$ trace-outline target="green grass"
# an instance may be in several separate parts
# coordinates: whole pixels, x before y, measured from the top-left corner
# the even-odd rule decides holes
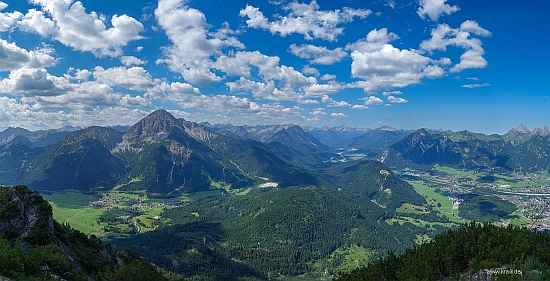
[[[97,223],[100,217],[106,213],[103,210],[95,208],[91,208],[87,206],[89,201],[97,201],[96,197],[91,196],[76,192],[68,192],[66,193],[56,193],[49,195],[43,195],[43,198],[49,202],[52,207],[54,219],[61,223],[69,223],[74,228],[84,233],[88,234],[101,231],[103,225]]]
[[[495,173],[495,181],[490,184],[499,185],[508,185],[512,188],[521,188],[544,185],[550,185],[550,180],[536,179],[538,180],[528,180],[516,179],[514,175],[503,174]],[[472,171],[460,170],[450,167],[445,166],[441,166],[436,164],[433,168],[434,171],[448,175],[452,175],[460,177],[467,178],[477,181],[478,179],[488,175],[488,173],[475,173]],[[542,171],[537,173],[539,177],[548,178],[548,171]]]
[[[427,186],[417,181],[410,181],[409,183],[411,184],[417,193],[422,195],[436,202],[435,204],[432,204],[433,209],[438,210],[448,218],[452,222],[463,223],[466,222],[456,216],[458,210],[453,211],[452,206],[452,201],[448,198],[439,193],[436,192],[436,189]]]
[[[88,235],[92,234],[99,236],[120,235],[120,233],[112,232],[105,232],[104,227],[126,231],[131,229],[133,225],[137,225],[139,232],[146,232],[154,229],[155,216],[159,216],[163,209],[154,205],[165,201],[161,199],[152,199],[148,198],[146,193],[142,192],[121,192],[118,185],[105,195],[120,198],[126,198],[131,199],[130,201],[122,200],[119,202],[110,201],[106,203],[112,210],[107,212],[98,207],[88,207],[89,202],[99,201],[100,197],[87,195],[82,193],[72,191],[55,193],[48,195],[43,195],[44,199],[48,201],[52,207],[54,219],[61,223],[68,223],[74,228]],[[199,192],[189,195],[184,195],[179,198],[187,201],[194,201],[209,197],[214,197],[221,196],[221,191],[229,189],[230,187],[214,181],[211,186],[215,189],[207,191]],[[146,207],[138,210],[132,210],[128,207],[135,203],[131,200],[140,200],[144,204],[151,204],[151,208]],[[124,221],[116,220],[116,217],[121,215],[129,215],[132,221]],[[237,195],[243,195],[248,193],[251,189],[243,189],[238,191]],[[117,221],[115,225],[109,225],[108,221]],[[139,181],[139,179],[132,179],[129,183]],[[106,219],[99,224],[100,218]]]
[[[129,182],[117,185],[116,187],[115,185],[111,191],[112,192],[118,192],[118,190],[122,187],[132,183],[139,182],[142,180],[139,178],[132,178]]]
[[[399,223],[400,226],[407,222],[420,227],[424,227],[429,229],[433,229],[433,226],[437,225],[445,227],[450,227],[449,223],[436,222],[432,222],[419,219],[403,216],[384,220],[388,225],[392,225],[395,223]],[[462,220],[461,223],[463,223]]]
[[[445,166],[441,166],[437,164],[433,166],[433,170],[438,171],[436,172],[443,173],[449,175],[453,175],[462,177],[466,177],[470,178],[475,179],[477,178],[473,172],[461,170],[458,170],[454,168]]]
[[[162,208],[154,207],[150,209],[146,208],[139,211],[135,211],[127,209],[115,210],[106,212],[97,207],[92,208],[88,206],[88,201],[98,201],[98,197],[91,196],[76,192],[68,192],[64,193],[57,193],[42,196],[51,204],[55,220],[61,223],[68,223],[74,228],[86,234],[94,234],[98,236],[104,236],[109,234],[102,231],[104,226],[108,226],[107,222],[97,224],[101,217],[107,219],[116,217],[118,215],[130,214],[135,222],[139,218],[142,224],[141,232],[148,231],[153,229],[153,218],[162,212]],[[146,203],[154,204],[163,202],[159,199],[147,199],[147,197],[141,194],[120,193],[120,192],[109,192],[110,196],[133,199],[140,199]],[[122,201],[117,203],[111,203],[111,207],[127,207],[133,203],[129,201]],[[124,229],[130,226],[120,224],[117,226]]]
[[[193,201],[194,201],[210,197],[219,196],[221,191],[219,190],[211,190],[207,191],[203,191],[197,192],[196,193],[185,196],[188,200]]]
[[[49,195],[42,195],[42,197],[48,201],[55,202],[59,205],[68,206],[86,206],[89,201],[95,201],[99,198],[92,196],[88,195],[78,192],[69,192],[71,191],[63,193],[53,193]]]
[[[548,180],[539,179],[535,180],[519,180],[512,176],[497,174],[496,173],[494,184],[508,185],[512,188],[521,188],[537,186],[544,185],[550,185],[550,181]],[[545,175],[540,175],[543,176]]]
[[[337,272],[348,272],[350,271],[366,265],[372,260],[372,258],[376,252],[356,245],[351,245],[350,247],[344,250],[338,249],[336,250],[342,252],[342,254],[345,254],[345,259],[336,269]]]
[[[521,217],[523,218],[513,219],[510,222],[510,223],[515,226],[529,226],[533,224],[533,221],[527,218]]]
[[[417,234],[416,236],[415,243],[419,245],[420,245],[427,242],[431,240],[431,238],[426,234],[420,235],[422,234]]]
[[[398,212],[407,213],[422,214],[426,214],[431,212],[424,206],[419,206],[409,203],[404,203],[404,204],[395,210]]]
[[[226,185],[220,182],[212,181],[211,180],[210,186],[211,188],[222,189],[227,191],[228,193],[231,189],[231,185]]]
[[[240,189],[235,189],[231,190],[231,194],[233,195],[240,196],[246,195],[253,189],[251,188],[242,188]]]
[[[386,222],[387,224],[392,225],[397,222],[401,227],[404,223],[408,222],[416,226],[421,227],[425,227],[430,225],[432,223],[430,222],[426,222],[426,221],[414,218],[406,217],[397,217],[399,218],[395,218],[387,219]]]

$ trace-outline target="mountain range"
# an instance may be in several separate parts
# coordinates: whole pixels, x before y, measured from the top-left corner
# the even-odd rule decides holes
[[[301,185],[321,185],[330,189],[336,189],[345,173],[331,171],[326,161],[337,156],[329,147],[322,144],[304,129],[294,125],[242,127],[234,126],[216,127],[206,127],[200,124],[176,118],[164,110],[158,110],[133,125],[124,133],[114,129],[95,126],[72,132],[54,144],[46,147],[30,147],[16,138],[0,147],[0,179],[3,184],[14,184],[23,183],[40,190],[59,190],[70,189],[84,191],[108,189],[116,186],[119,190],[145,191],[154,196],[174,196],[179,194],[212,189],[214,186],[226,188],[242,188],[270,182],[282,187]],[[351,163],[351,165],[370,165],[368,161]],[[380,177],[378,171],[389,169],[385,167],[378,167],[374,177]],[[372,178],[369,170],[362,178]],[[377,190],[370,190],[371,196],[376,196]],[[342,163],[350,170],[350,164]],[[359,168],[353,168],[354,171],[364,171]]]
[[[412,131],[400,130],[386,126],[366,131],[344,127],[313,129],[305,129],[295,125],[277,125],[245,126],[201,124],[176,118],[165,110],[157,110],[128,128],[119,125],[116,129],[96,126],[83,129],[73,128],[32,132],[19,128],[8,128],[0,133],[0,177],[0,184],[24,184],[40,190],[53,190],[72,189],[85,191],[107,189],[116,186],[122,190],[142,190],[158,197],[207,190],[214,187],[241,188],[272,182],[281,187],[307,184],[322,185],[333,188],[342,184],[337,178],[347,177],[338,170],[347,165],[346,153],[360,156],[366,160],[377,160],[392,168],[421,167],[428,168],[436,164],[468,169],[495,168],[521,172],[531,172],[550,169],[550,130],[544,125],[531,131],[522,125],[503,135],[487,135],[465,131],[456,132],[424,129]],[[330,146],[319,141],[314,134],[322,139],[342,133]]]
[[[132,126],[124,133],[110,128],[92,127],[72,132],[54,144],[46,147],[31,147],[16,139],[0,147],[0,163],[6,163],[0,167],[0,181],[4,184],[24,183],[33,188],[44,190],[72,189],[83,190],[110,188],[117,184],[123,190],[145,190],[152,194],[162,194],[208,190],[213,182],[234,188],[245,187],[257,183],[268,181],[276,181],[282,187],[291,185],[315,183],[315,179],[302,168],[289,164],[275,154],[282,153],[263,143],[250,140],[241,140],[218,134],[199,124],[176,118],[164,110],[158,110]]]
[[[420,129],[408,135],[402,139],[384,149],[383,154],[380,160],[391,167],[403,168],[408,167],[429,167],[435,164],[463,169],[500,168],[508,171],[525,172],[535,172],[550,169],[550,161],[547,157],[550,153],[550,130],[544,124],[532,131],[521,125],[503,135],[487,135],[465,131],[454,132],[450,131],[438,131],[426,129]]]
[[[79,127],[63,127],[58,129],[50,130],[40,130],[32,132],[28,130],[21,128],[15,127],[9,127],[0,133],[0,145],[3,145],[15,140],[20,142],[30,147],[45,147],[53,144],[59,141],[63,138],[68,135],[72,132],[83,129]]]

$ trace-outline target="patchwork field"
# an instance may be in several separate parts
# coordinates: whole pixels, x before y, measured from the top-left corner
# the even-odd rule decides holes
[[[544,185],[549,186],[550,184],[550,177],[547,171],[543,171],[539,173],[533,173],[525,175],[507,174],[501,173],[473,172],[475,171],[459,170],[451,167],[435,165],[432,170],[438,173],[470,179],[473,181],[478,181],[483,178],[488,176],[492,176],[491,184],[500,185],[507,185],[513,188],[525,188]]]
[[[421,176],[417,179],[408,181],[414,188],[416,192],[424,196],[428,202],[428,205],[446,215],[450,221],[457,223],[464,223],[470,220],[481,221],[490,221],[497,225],[519,225],[541,229],[549,229],[550,225],[549,213],[547,207],[550,202],[550,197],[548,193],[550,182],[550,177],[547,171],[535,173],[508,173],[500,171],[486,170],[467,171],[435,165],[430,173],[420,172]],[[399,210],[405,213],[415,213],[421,210],[410,206],[402,206]],[[416,172],[411,170],[406,172]]]
[[[86,234],[93,234],[100,237],[115,235],[124,235],[147,232],[156,228],[157,220],[162,220],[160,216],[164,208],[170,208],[191,201],[199,200],[210,197],[222,196],[220,189],[198,192],[194,194],[165,200],[148,198],[145,193],[124,193],[115,188],[101,196],[92,196],[77,192],[56,192],[43,196],[52,206],[54,217],[59,223],[68,223],[74,228]],[[237,190],[234,195],[246,194],[248,190]]]

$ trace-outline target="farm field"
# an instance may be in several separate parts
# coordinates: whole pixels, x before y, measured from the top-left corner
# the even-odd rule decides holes
[[[95,201],[99,198],[77,192],[67,192],[65,193],[55,193],[48,195],[43,195],[43,198],[49,202],[52,207],[54,219],[61,223],[69,223],[74,228],[84,233],[88,234],[101,231],[102,227],[98,222],[99,218],[106,213],[100,209],[92,208],[87,205],[91,201]]]
[[[170,208],[191,201],[199,200],[210,197],[221,196],[221,190],[217,188],[213,190],[204,191],[169,199],[149,199],[145,193],[124,193],[115,188],[109,192],[94,196],[72,191],[60,192],[53,192],[42,197],[51,204],[55,220],[61,223],[68,223],[74,228],[88,235],[93,234],[99,237],[125,235],[147,232],[156,228],[157,220],[162,220],[160,216],[164,208]],[[246,194],[248,190],[236,190],[235,195]]]
[[[426,186],[422,182],[418,181],[409,181],[417,193],[426,197],[428,204],[432,206],[432,208],[439,211],[446,216],[451,222],[460,223],[465,223],[466,221],[456,216],[458,212],[457,210],[453,210],[453,204],[452,200],[445,196],[437,192],[436,193],[436,189]]]
[[[74,228],[88,235],[93,234],[100,237],[123,233],[144,232],[154,229],[154,218],[159,216],[162,211],[162,200],[156,199],[147,199],[147,197],[142,195],[114,192],[106,193],[103,197],[87,195],[79,192],[58,192],[47,195],[43,195],[44,199],[48,201],[52,207],[54,218],[61,223],[68,223]],[[141,202],[141,207],[136,206],[136,202]]]

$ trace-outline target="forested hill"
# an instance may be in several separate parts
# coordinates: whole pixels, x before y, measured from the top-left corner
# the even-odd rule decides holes
[[[495,280],[550,280],[550,232],[537,232],[524,228],[512,227],[498,227],[488,223],[484,224],[471,223],[454,230],[439,234],[432,241],[413,248],[408,249],[401,255],[397,256],[391,252],[385,257],[372,262],[368,266],[340,276],[335,281],[378,280],[472,280],[471,277],[476,276],[477,280],[492,280],[485,277],[491,274]]]
[[[7,278],[11,280],[88,280],[167,280],[164,276],[134,253],[128,251],[112,252],[110,246],[93,236],[89,238],[81,232],[73,229],[67,224],[60,224],[52,218],[52,207],[36,191],[30,190],[23,186],[16,186],[12,187],[0,186],[0,280]]]
[[[346,258],[351,254],[362,257],[360,262],[381,256],[388,250],[401,252],[414,243],[417,233],[440,232],[439,226],[429,230],[407,223],[390,225],[385,221],[393,215],[392,210],[382,208],[374,203],[365,194],[335,193],[313,186],[300,186],[240,196],[227,196],[212,200],[204,200],[193,202],[179,208],[166,209],[161,216],[169,221],[160,229],[128,238],[113,241],[115,248],[129,248],[170,271],[179,273],[191,278],[211,278],[207,280],[250,280],[241,278],[250,277],[261,279],[308,274],[315,276],[330,276],[340,271],[357,267],[358,260]],[[355,200],[346,197],[353,196]]]

